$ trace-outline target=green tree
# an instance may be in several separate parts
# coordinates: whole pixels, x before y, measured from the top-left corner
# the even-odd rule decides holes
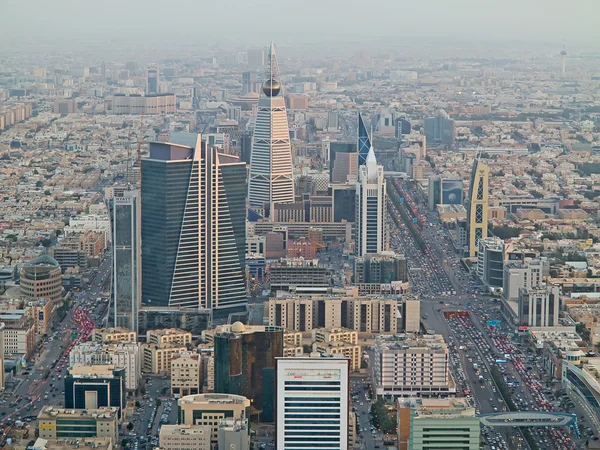
[[[127,429],[130,431],[132,431],[134,427],[134,424],[131,422],[129,422],[127,426]]]
[[[147,392],[145,387],[141,387],[140,390],[140,392],[142,396],[146,394],[146,392]]]
[[[44,186],[44,183],[40,180],[41,181],[37,181],[35,184],[36,187],[39,188],[40,188]]]
[[[156,403],[157,409],[161,404],[162,403],[160,399],[160,398],[156,398]]]
[[[43,247],[47,248],[52,244],[52,240],[48,239],[49,238],[45,238],[41,240],[42,246],[45,246]]]
[[[137,400],[135,402],[135,406],[136,408],[140,408],[141,406],[140,402]]]

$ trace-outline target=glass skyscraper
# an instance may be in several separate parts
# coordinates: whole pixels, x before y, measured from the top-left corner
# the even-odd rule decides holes
[[[199,307],[212,309],[215,317],[245,310],[247,303],[244,268],[245,264],[245,207],[246,175],[245,164],[233,156],[220,153],[214,148],[209,148],[199,134],[173,133],[167,143],[150,143],[150,157],[142,160],[142,305],[149,306]]]
[[[359,111],[358,116],[358,165],[359,167],[365,164],[367,156],[371,147],[372,147],[367,129],[361,114]]]

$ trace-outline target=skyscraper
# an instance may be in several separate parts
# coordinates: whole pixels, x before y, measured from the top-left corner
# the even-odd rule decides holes
[[[259,99],[255,127],[253,135],[248,193],[248,200],[251,207],[262,208],[273,203],[285,203],[294,201],[294,188],[292,170],[292,158],[288,123],[284,98],[280,81],[280,74],[274,47],[271,44],[265,74],[265,79]]]
[[[359,176],[356,185],[356,216],[355,225],[356,231],[355,252],[358,257],[371,253],[380,253],[387,250],[386,203],[386,186],[382,166],[377,164],[373,148],[371,146],[364,165],[359,166]]]
[[[449,118],[448,114],[443,110],[438,110],[433,117],[427,118],[424,121],[424,133],[428,142],[440,143],[447,146],[454,146],[456,135],[455,128],[455,124],[454,120]]]
[[[244,277],[245,255],[245,165],[236,157],[220,153],[214,148],[209,148],[199,135],[173,132],[168,142],[155,142],[150,144],[150,157],[142,160],[142,303],[147,306],[171,306],[213,309],[213,316],[245,310],[247,302]]]
[[[487,238],[488,224],[488,174],[489,170],[488,166],[477,157],[474,162],[470,180],[469,193],[467,203],[468,250],[466,251],[467,257],[476,257],[480,238]]]
[[[158,94],[159,73],[159,69],[156,67],[149,67],[147,70],[146,91],[146,95],[154,94]]]
[[[368,133],[368,132],[361,114],[359,111],[358,116],[358,166],[364,165],[368,154],[372,146]]]
[[[349,360],[345,358],[316,356],[312,357],[277,358],[276,425],[276,450],[304,448],[345,450],[349,448],[348,442],[349,416]]]
[[[116,192],[109,201],[111,224],[111,236],[113,252],[113,296],[111,303],[110,318],[114,326],[128,328],[137,332],[137,320],[141,295],[141,231],[139,194],[137,190]]]

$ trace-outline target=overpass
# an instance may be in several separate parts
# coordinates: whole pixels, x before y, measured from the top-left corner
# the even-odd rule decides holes
[[[491,427],[510,427],[514,426],[523,427],[562,427],[571,425],[577,435],[579,435],[577,423],[577,418],[576,414],[556,412],[530,411],[516,411],[512,412],[502,412],[476,415],[480,419],[482,424]]]

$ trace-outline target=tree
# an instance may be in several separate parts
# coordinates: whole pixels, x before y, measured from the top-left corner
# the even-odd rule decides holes
[[[47,238],[43,238],[41,242],[43,247],[47,248],[52,245],[52,240],[51,240]]]
[[[137,400],[135,402],[135,406],[136,408],[140,408],[141,406],[140,402]]]
[[[129,441],[128,443],[127,439],[123,439],[121,443],[121,447],[125,448],[129,446]]]
[[[156,407],[158,408],[161,404],[162,403],[160,399],[161,398],[156,398]]]
[[[146,389],[145,387],[141,387],[140,390],[140,392],[142,396],[146,394]]]
[[[127,429],[130,431],[132,431],[134,427],[134,424],[131,422],[129,422],[127,426]]]
[[[41,181],[37,181],[35,184],[36,187],[39,188],[43,187],[44,183],[40,180]]]

